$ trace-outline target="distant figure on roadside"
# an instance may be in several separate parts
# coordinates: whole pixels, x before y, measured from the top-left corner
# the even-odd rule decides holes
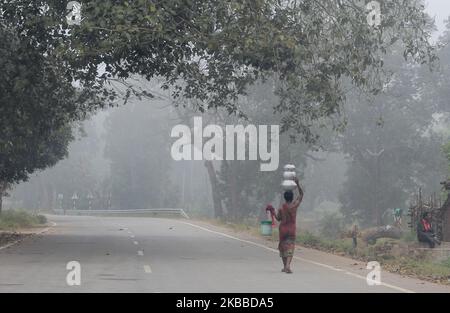
[[[294,255],[296,236],[296,220],[297,210],[302,201],[304,193],[297,178],[294,179],[298,189],[298,196],[294,199],[294,191],[286,191],[284,194],[285,203],[281,207],[276,215],[276,219],[280,222],[279,229],[279,246],[280,256],[282,259],[284,267],[281,271],[290,274],[292,273],[291,266],[291,262]]]
[[[439,245],[441,244],[439,240],[436,237],[436,235],[431,222],[431,217],[430,213],[423,213],[422,218],[419,222],[417,226],[417,233],[419,242],[426,243],[428,244],[430,248],[434,248],[436,244]]]
[[[359,233],[359,229],[357,225],[355,224],[354,224],[351,231],[352,243],[353,250],[354,249],[356,249],[358,245],[357,236],[358,238]]]
[[[402,226],[403,210],[404,209],[399,208],[395,208],[393,213],[394,217],[394,225],[399,228],[403,227]]]

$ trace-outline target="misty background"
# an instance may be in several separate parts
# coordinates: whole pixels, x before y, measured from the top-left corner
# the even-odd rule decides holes
[[[448,165],[443,148],[450,140],[448,91],[438,82],[450,75],[450,25],[446,20],[450,14],[450,2],[443,0],[428,1],[427,11],[436,21],[437,30],[434,38],[444,46],[439,50],[440,68],[431,74],[427,66],[419,67],[398,62],[402,57],[394,52],[387,57],[386,64],[396,71],[384,93],[376,97],[352,92],[345,107],[346,128],[338,132],[327,128],[319,128],[320,140],[312,145],[303,143],[290,133],[283,133],[280,143],[280,169],[272,173],[259,172],[259,162],[245,161],[208,162],[204,161],[173,161],[169,152],[175,139],[170,137],[171,129],[178,124],[192,124],[192,117],[201,115],[181,106],[175,106],[169,91],[161,89],[158,82],[145,82],[137,77],[130,84],[143,84],[158,97],[150,99],[130,98],[128,105],[104,110],[75,126],[77,138],[70,146],[69,156],[54,167],[33,175],[29,181],[16,186],[3,204],[8,208],[23,208],[31,210],[78,209],[112,209],[183,208],[192,217],[219,218],[227,220],[257,222],[264,214],[264,208],[269,203],[279,206],[283,164],[294,163],[306,191],[299,219],[314,231],[318,222],[326,218],[364,225],[383,224],[384,212],[397,207],[407,209],[412,196],[421,187],[425,193],[439,193],[441,181],[447,178]],[[239,105],[246,110],[248,121],[221,111],[209,111],[203,115],[204,124],[279,124],[279,118],[271,109],[276,101],[270,81],[252,87],[247,96],[239,98]]]

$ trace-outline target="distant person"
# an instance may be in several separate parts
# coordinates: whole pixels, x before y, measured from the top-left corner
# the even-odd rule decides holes
[[[353,249],[356,249],[358,245],[358,240],[357,240],[359,233],[359,229],[357,225],[355,224],[354,224],[351,231],[352,243],[352,244]]]
[[[419,242],[426,243],[428,244],[431,249],[433,249],[437,243],[439,246],[441,243],[436,237],[431,221],[431,217],[430,213],[423,213],[422,217],[417,226],[417,233]]]
[[[399,228],[403,227],[402,226],[403,210],[404,209],[399,208],[395,208],[394,211],[394,225]]]
[[[286,191],[284,194],[285,203],[281,207],[276,215],[276,219],[280,222],[279,229],[279,246],[280,256],[282,259],[284,267],[281,271],[290,274],[292,273],[291,266],[291,262],[294,255],[296,236],[296,220],[297,210],[302,201],[304,194],[297,178],[294,179],[297,186],[299,194],[294,201],[294,191]]]

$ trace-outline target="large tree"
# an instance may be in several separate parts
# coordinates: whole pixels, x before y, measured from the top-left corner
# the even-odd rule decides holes
[[[8,187],[16,183],[26,180],[30,174],[38,170],[54,165],[67,154],[67,146],[72,138],[70,123],[84,117],[87,113],[83,107],[91,97],[88,92],[76,90],[71,81],[65,78],[58,63],[53,59],[35,50],[28,41],[23,39],[14,28],[7,28],[0,22],[0,123],[1,127],[0,144],[0,198],[4,195]]]
[[[14,32],[12,39],[7,38],[7,60],[1,73],[6,95],[2,100],[3,117],[6,125],[27,116],[33,116],[37,124],[25,126],[26,134],[32,133],[37,137],[29,141],[36,144],[61,125],[73,119],[76,114],[100,107],[104,101],[115,102],[120,95],[111,85],[138,73],[148,79],[161,78],[165,88],[172,87],[174,97],[201,100],[193,102],[200,111],[216,107],[223,107],[229,112],[236,112],[236,99],[247,91],[247,86],[276,73],[278,102],[273,105],[282,115],[284,129],[293,128],[302,134],[307,141],[314,141],[316,137],[312,130],[313,122],[339,113],[346,94],[342,81],[349,81],[354,85],[375,93],[381,89],[383,78],[383,56],[394,43],[402,42],[405,57],[421,62],[434,60],[433,48],[428,43],[427,17],[424,12],[423,1],[399,0],[380,0],[382,16],[381,25],[374,27],[367,22],[368,11],[360,1],[311,0],[297,1],[259,0],[212,0],[130,1],[98,0],[82,1],[82,23],[78,26],[68,25],[66,17],[67,2],[50,0],[0,0],[0,23],[3,33]],[[40,167],[27,164],[8,167],[20,170],[16,173],[2,173],[2,179],[13,182],[26,178],[28,172]],[[6,160],[16,160],[15,155],[25,155],[30,151],[3,152]],[[12,142],[15,146],[24,135],[20,134],[2,142],[3,149]],[[83,88],[79,95],[73,87],[74,83]],[[125,99],[133,92],[132,88],[123,94]]]
[[[439,110],[438,101],[429,101],[423,90],[426,84],[420,68],[409,65],[405,65],[398,69],[384,92],[375,99],[355,96],[349,105],[347,110],[348,122],[347,127],[342,137],[343,150],[349,157],[349,169],[347,173],[348,180],[343,187],[341,198],[344,214],[349,217],[355,217],[365,224],[375,224],[379,225],[383,223],[383,214],[386,210],[405,206],[411,195],[420,187],[429,192],[439,189],[439,182],[442,177],[444,165],[441,150],[443,138],[435,131],[436,113],[443,112]],[[399,63],[395,57],[390,57],[390,66]]]
[[[91,202],[93,208],[106,208],[109,193],[109,189],[103,188],[103,180],[107,175],[108,166],[102,157],[104,144],[100,135],[97,124],[102,120],[103,116],[99,116],[98,118],[81,123],[77,127],[73,127],[73,131],[75,139],[71,142],[68,148],[68,157],[60,161],[53,167],[32,175],[26,183],[22,183],[15,187],[11,195],[13,201],[19,201],[22,208],[55,209],[63,208],[68,209],[73,207],[72,195],[75,193],[80,197],[76,204],[77,208],[86,210],[89,206],[88,194],[94,196]],[[63,195],[63,199],[58,199],[58,195]]]
[[[260,172],[261,163],[265,163],[258,156],[256,160],[239,161],[237,155],[237,149],[234,149],[234,160],[204,161],[208,174],[211,187],[215,216],[229,220],[240,220],[257,216],[262,213],[266,205],[274,201],[278,201],[281,193],[282,171]],[[222,109],[218,109],[203,115],[203,125],[211,124],[220,125],[224,130],[227,125],[240,125],[247,127],[262,125],[278,125],[281,118],[279,114],[274,114],[272,104],[279,100],[274,94],[273,90],[276,86],[276,81],[271,79],[263,83],[253,85],[248,91],[248,95],[239,97],[236,103],[236,107],[239,112],[245,113],[245,117],[230,115]],[[287,131],[281,135],[278,141],[279,149],[279,167],[292,163],[296,165],[299,174],[302,179],[308,157],[313,157],[309,152],[314,149],[319,149],[318,145],[306,144],[299,139],[295,131]],[[191,125],[194,112],[179,112],[184,124]],[[251,136],[246,136],[246,155],[249,155],[250,146],[259,143],[251,139]],[[326,136],[321,136],[321,144],[324,145]],[[270,151],[272,143],[269,139],[267,144]],[[224,153],[227,154],[228,146],[224,145]],[[225,132],[223,140],[228,140]],[[324,129],[320,133],[325,134]],[[257,133],[260,139],[261,133]]]
[[[62,1],[40,0],[0,0],[4,22],[15,27],[38,51],[55,56],[65,64],[65,74],[85,87],[100,88],[112,80],[126,78],[136,73],[150,79],[157,77],[164,78],[164,87],[175,86],[173,95],[202,100],[198,109],[224,107],[233,113],[236,109],[235,101],[238,95],[245,93],[247,86],[275,72],[280,82],[277,91],[280,101],[274,105],[284,116],[283,121],[285,128],[295,128],[309,140],[314,139],[310,126],[313,120],[338,113],[346,95],[341,80],[349,80],[357,86],[376,92],[382,84],[375,83],[382,77],[383,55],[392,44],[403,42],[405,56],[421,62],[433,60],[433,49],[428,43],[427,20],[422,0],[380,0],[382,17],[380,26],[369,25],[365,1],[306,0],[302,1],[258,0],[188,0],[154,1],[143,0],[129,1],[98,0],[82,1],[82,23],[78,26],[67,25],[66,3]],[[103,95],[113,98],[118,94],[107,92]]]

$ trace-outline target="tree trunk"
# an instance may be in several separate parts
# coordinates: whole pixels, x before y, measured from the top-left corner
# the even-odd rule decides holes
[[[3,182],[0,181],[0,214],[2,211],[2,203],[3,197],[5,194],[7,188],[7,184]]]
[[[215,218],[219,218],[223,217],[223,209],[222,204],[221,197],[219,193],[218,182],[216,172],[214,168],[213,163],[212,161],[205,161],[205,166],[207,169],[208,174],[210,182],[214,207],[214,212]]]
[[[231,210],[232,214],[231,215],[231,219],[234,221],[238,221],[239,215],[238,213],[239,209],[239,202],[238,198],[239,198],[238,194],[237,185],[237,172],[235,164],[231,164],[230,169],[231,169],[230,173],[231,173],[230,181],[228,182],[229,184],[231,200]]]

